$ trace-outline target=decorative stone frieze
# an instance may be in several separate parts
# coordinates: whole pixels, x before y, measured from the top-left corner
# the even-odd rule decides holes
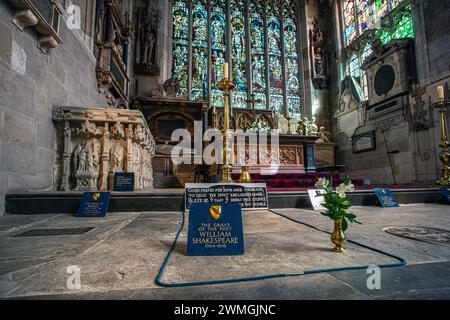
[[[136,110],[69,107],[56,107],[53,112],[53,119],[56,124],[57,141],[56,146],[56,161],[55,176],[56,188],[63,191],[74,190],[82,190],[103,191],[112,190],[115,172],[133,172],[135,176],[135,191],[153,190],[153,177],[152,160],[155,150],[155,141],[141,112]]]

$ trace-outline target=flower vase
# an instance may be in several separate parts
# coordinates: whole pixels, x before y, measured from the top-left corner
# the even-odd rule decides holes
[[[345,234],[342,229],[342,219],[337,219],[339,220],[334,220],[334,229],[331,235],[331,242],[336,245],[333,249],[334,252],[341,253],[345,252],[343,246],[347,241],[346,235]]]

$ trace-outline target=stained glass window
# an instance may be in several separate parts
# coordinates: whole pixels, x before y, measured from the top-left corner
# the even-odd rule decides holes
[[[403,0],[392,0],[391,5],[391,9],[395,9],[402,1],[403,3]]]
[[[301,100],[300,94],[301,92],[299,67],[299,58],[297,48],[297,24],[294,16],[295,10],[293,1],[284,1],[283,16],[285,16],[283,34],[284,32],[285,61],[285,66],[287,101],[288,113],[290,117],[297,118],[301,117],[301,112],[300,108]]]
[[[374,20],[377,21],[378,21],[382,18],[387,14],[389,9],[388,0],[375,0],[374,3],[374,10],[375,16]]]
[[[212,106],[223,107],[223,92],[217,89],[217,83],[223,79],[223,67],[225,62],[231,63],[229,72],[236,87],[231,96],[232,108],[244,109],[252,106],[248,102],[253,96],[259,101],[255,103],[255,109],[269,109],[280,116],[300,117],[302,100],[301,91],[301,82],[300,55],[298,49],[298,21],[296,0],[174,0],[172,9],[173,17],[173,77],[181,81],[178,96],[187,96],[193,100],[209,100]]]
[[[269,69],[269,82],[270,104],[271,108],[275,113],[277,115],[284,115],[283,90],[283,84],[282,57],[281,52],[282,48],[281,45],[281,31],[280,8],[269,5],[267,14],[269,14],[268,23],[268,37]]]
[[[371,17],[370,12],[371,14],[370,9],[369,0],[357,0],[357,12],[359,28],[359,32],[362,33],[364,32],[368,29],[370,22]]]
[[[349,45],[371,28],[379,29],[381,26],[380,21],[392,11],[405,1],[403,0],[343,0],[342,3],[343,39],[345,47]],[[408,25],[406,21],[404,21],[404,26]],[[410,12],[410,9],[405,10]],[[384,36],[387,40],[387,35]]]
[[[191,99],[196,100],[204,100],[208,99],[208,56],[207,27],[207,11],[205,5],[202,1],[196,1],[193,7],[192,16],[192,48],[192,78]]]
[[[232,41],[231,45],[232,57],[232,71],[233,81],[237,87],[232,93],[232,102],[233,108],[247,108],[247,67],[246,69],[247,61],[247,51],[245,31],[246,21],[245,13],[246,5],[243,0],[231,0],[231,27]]]
[[[343,9],[344,15],[344,41],[346,45],[349,45],[355,39],[357,34],[356,29],[356,18],[354,0],[346,0],[344,4],[344,11]]]
[[[253,92],[255,95],[255,100],[261,101],[254,105],[256,109],[266,109],[267,104],[266,89],[266,63],[265,29],[263,17],[264,15],[264,5],[259,1],[252,1],[249,3],[250,17],[250,29],[252,73],[252,84]]]
[[[173,76],[180,81],[180,90],[177,94],[180,96],[188,92],[188,56],[189,34],[189,24],[188,20],[189,14],[187,1],[178,0],[174,2],[172,10],[173,18]]]
[[[211,84],[213,88],[211,92],[211,105],[221,107],[224,105],[223,94],[215,85],[222,80],[224,76],[223,71],[223,67],[226,61],[227,52],[226,41],[227,37],[226,28],[226,4],[224,0],[215,0],[212,4],[210,24],[211,24],[211,52],[212,79]]]

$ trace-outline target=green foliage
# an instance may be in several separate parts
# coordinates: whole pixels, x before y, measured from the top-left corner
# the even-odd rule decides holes
[[[325,201],[322,206],[327,209],[325,212],[321,212],[321,214],[328,217],[333,220],[338,220],[342,219],[342,231],[347,231],[349,223],[353,223],[362,224],[356,219],[356,215],[348,210],[351,206],[350,200],[349,199],[345,192],[351,192],[355,189],[349,178],[347,177],[344,181],[334,192],[333,189],[333,181],[331,177],[330,181],[320,178],[316,184],[316,187],[323,188],[324,192],[322,193]]]

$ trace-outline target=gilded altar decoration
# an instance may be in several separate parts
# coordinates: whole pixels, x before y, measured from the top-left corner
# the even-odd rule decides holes
[[[57,130],[57,138],[55,172],[55,187],[62,191],[74,190],[87,191],[103,191],[112,189],[115,172],[133,172],[135,176],[135,190],[153,190],[153,177],[152,160],[155,150],[155,142],[141,112],[132,110],[84,108],[70,107],[59,107],[54,109],[53,117]]]
[[[450,186],[450,158],[449,147],[450,145],[447,134],[447,126],[446,122],[447,114],[447,109],[450,104],[450,101],[445,98],[445,93],[444,88],[445,87],[441,86],[437,88],[438,92],[439,101],[432,106],[440,111],[440,135],[441,143],[439,144],[440,152],[440,156],[439,158],[442,164],[438,181],[436,183],[442,186]]]
[[[235,84],[228,79],[228,63],[224,63],[224,79],[217,85],[220,90],[223,91],[224,99],[224,106],[223,129],[222,133],[224,137],[223,146],[224,164],[222,167],[222,182],[227,183],[232,183],[233,181],[231,177],[232,168],[231,165],[231,149],[230,145],[229,116],[229,98],[230,94],[235,88]]]

